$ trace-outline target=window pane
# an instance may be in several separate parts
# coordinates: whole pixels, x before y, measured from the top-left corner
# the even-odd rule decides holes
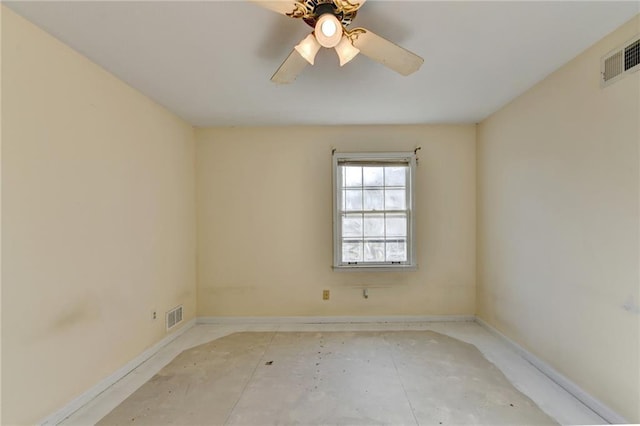
[[[347,166],[343,166],[343,185],[346,187],[357,187],[362,186],[362,167]]]
[[[364,210],[377,210],[381,211],[384,210],[384,191],[380,190],[364,190]]]
[[[383,186],[383,180],[384,172],[383,174],[384,167],[363,167],[363,180],[364,186]]]
[[[343,241],[342,248],[342,262],[359,262],[363,261],[363,242],[351,242]]]
[[[345,237],[362,237],[362,229],[363,231],[362,222],[362,215],[352,215],[344,215],[342,223],[342,235]]]
[[[407,222],[406,215],[392,215],[386,215],[386,233],[387,237],[406,237],[407,233]]]
[[[403,262],[407,261],[407,257],[406,242],[402,241],[403,242],[386,242],[386,261],[398,261]]]
[[[384,237],[384,215],[380,214],[369,214],[364,216],[364,237]]]
[[[344,210],[351,211],[355,210],[359,211],[362,210],[362,192],[359,188],[355,190],[344,190],[345,197],[344,198],[344,204],[345,202]]]
[[[402,189],[389,189],[385,191],[385,208],[388,210],[406,210],[406,191]]]
[[[335,257],[336,267],[350,267],[373,265],[385,265],[403,267],[415,256],[409,250],[413,247],[412,238],[411,210],[413,202],[410,191],[413,184],[413,161],[404,161],[411,156],[410,153],[399,154],[391,153],[387,156],[380,154],[355,153],[353,154],[340,154],[335,162],[336,181],[340,186],[334,189],[336,207],[339,222],[335,231]]]
[[[406,167],[385,167],[385,186],[406,186]]]
[[[375,262],[384,262],[385,260],[384,247],[384,243],[376,242],[364,242],[364,261]]]

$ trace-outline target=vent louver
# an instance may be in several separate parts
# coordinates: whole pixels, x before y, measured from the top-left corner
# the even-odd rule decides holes
[[[637,36],[629,42],[611,52],[601,59],[601,73],[602,77],[601,84],[604,87],[623,77],[625,74],[639,70],[640,58],[640,36]]]
[[[629,70],[636,66],[640,63],[640,39],[625,48],[625,54],[624,52],[625,60],[625,71]]]
[[[619,75],[624,71],[623,66],[623,51],[619,51],[614,54],[606,59],[604,63],[604,71],[603,76],[604,82],[607,82],[615,77]]]
[[[181,305],[171,310],[166,313],[166,326],[167,330],[172,328],[182,321],[183,317],[183,309],[182,305]]]

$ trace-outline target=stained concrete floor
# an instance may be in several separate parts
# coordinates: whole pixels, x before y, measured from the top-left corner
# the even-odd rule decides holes
[[[479,424],[485,425],[514,424],[536,425],[557,423],[511,383],[497,367],[486,359],[476,346],[427,329],[406,331],[382,331],[238,332],[185,350],[101,420],[99,424],[200,425],[219,424],[242,425],[295,424],[365,424],[422,425]]]
[[[270,321],[266,319],[250,321],[237,320],[222,322],[193,324],[189,321],[173,334],[173,339],[130,372],[105,389],[99,384],[91,391],[97,396],[87,401],[59,424],[63,426],[84,426],[98,423],[157,374],[183,351],[238,332],[250,331],[255,332],[335,332],[376,331],[433,331],[473,345],[494,365],[502,372],[513,386],[532,400],[548,415],[562,425],[601,425],[607,422],[551,380],[522,357],[501,339],[474,321],[428,321],[358,322],[348,321],[324,323],[306,323],[299,321]]]

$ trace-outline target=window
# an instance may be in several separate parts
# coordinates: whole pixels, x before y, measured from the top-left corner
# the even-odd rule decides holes
[[[413,152],[405,153],[334,153],[333,159],[334,179],[334,268],[358,270],[405,269],[416,267],[413,234],[414,203],[413,188],[416,160]]]

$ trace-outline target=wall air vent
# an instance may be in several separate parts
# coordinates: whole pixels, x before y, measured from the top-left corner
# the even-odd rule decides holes
[[[640,40],[638,40],[626,47],[624,52],[625,58],[625,71],[629,70],[640,64]]]
[[[166,313],[166,326],[167,330],[171,329],[182,321],[183,317],[183,306],[181,305],[171,310]]]
[[[624,51],[620,50],[604,60],[603,81],[605,83],[618,76],[624,72],[623,65],[623,52]]]
[[[640,36],[638,36],[612,51],[603,57],[601,61],[601,85],[604,87],[618,80],[629,73],[640,70]]]

